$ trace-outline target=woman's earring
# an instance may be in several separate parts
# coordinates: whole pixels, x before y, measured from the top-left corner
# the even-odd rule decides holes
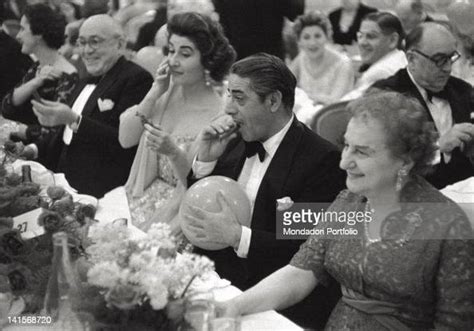
[[[401,190],[406,177],[407,177],[408,173],[407,169],[403,167],[398,171],[397,176],[395,188],[398,193]]]
[[[204,71],[204,75],[206,86],[210,86],[212,85],[212,81],[213,81],[210,75],[210,71],[206,69]]]

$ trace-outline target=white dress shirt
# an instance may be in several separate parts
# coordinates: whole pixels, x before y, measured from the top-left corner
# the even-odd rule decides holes
[[[72,107],[72,111],[77,115],[81,115],[86,103],[95,89],[97,85],[95,84],[87,84],[83,89],[75,101]],[[63,134],[63,141],[67,146],[71,143],[73,136],[73,130],[66,124]]]
[[[417,84],[409,70],[407,68],[407,72],[410,78],[422,96],[429,110],[434,122],[436,128],[440,136],[440,137],[447,133],[451,129],[453,125],[452,110],[448,101],[448,100],[443,99],[433,96],[430,102],[426,89]],[[433,164],[437,164],[441,162],[441,155],[438,149]],[[443,158],[446,163],[450,162],[451,157],[451,153],[443,153]]]
[[[294,114],[286,125],[278,132],[266,140],[262,144],[266,152],[266,156],[263,162],[260,161],[257,154],[245,160],[242,170],[237,181],[242,187],[250,200],[251,210],[250,222],[252,218],[256,196],[262,180],[273,157],[282,141],[289,129],[294,118]],[[250,227],[242,226],[241,238],[238,249],[236,252],[239,257],[244,258],[248,256],[252,233]],[[199,161],[195,158],[193,162],[192,169],[196,178],[201,178],[210,174],[213,170],[217,162],[218,161],[208,162],[203,162]]]

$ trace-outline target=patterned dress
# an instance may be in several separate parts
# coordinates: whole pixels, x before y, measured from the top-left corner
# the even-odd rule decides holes
[[[162,155],[157,154],[158,164],[158,172],[154,181],[147,187],[142,195],[133,197],[128,189],[127,192],[132,219],[132,223],[139,228],[146,231],[154,220],[152,218],[154,214],[160,214],[163,221],[168,222],[171,218],[177,214],[182,193],[184,192],[184,188],[178,185],[178,180],[175,175],[173,168],[167,157]],[[182,149],[188,151],[195,138],[190,136],[175,136],[176,144]]]
[[[392,213],[382,222],[381,241],[370,243],[365,235],[356,239],[343,238],[339,240],[321,239],[316,236],[310,237],[291,261],[291,265],[313,272],[319,282],[325,283],[330,274],[342,285],[343,296],[334,309],[326,326],[327,330],[401,330],[441,328],[471,330],[474,326],[474,243],[472,230],[465,214],[458,206],[435,189],[422,178],[417,178],[406,184],[401,193],[401,210]],[[331,207],[332,212],[365,211],[366,198],[346,191],[341,193]],[[364,233],[364,224],[358,223],[355,227],[360,233]],[[320,223],[321,227],[328,226]]]

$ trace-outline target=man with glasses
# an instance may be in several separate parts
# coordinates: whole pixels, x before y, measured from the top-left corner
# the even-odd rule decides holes
[[[125,183],[137,148],[123,149],[118,140],[119,117],[122,112],[141,101],[153,82],[151,75],[139,66],[125,59],[122,54],[125,48],[125,42],[120,25],[107,15],[96,15],[87,19],[81,26],[77,43],[81,57],[91,78],[82,81],[71,95],[69,105],[40,99],[32,101],[34,111],[40,123],[45,126],[64,126],[60,137],[55,137],[61,149],[58,170],[64,173],[69,183],[81,193],[101,197],[110,190]],[[40,154],[43,147],[39,144],[38,148]]]
[[[425,108],[429,117],[433,122],[439,134],[439,149],[438,158],[434,160],[435,172],[426,178],[437,188],[441,188],[469,177],[474,176],[474,166],[468,158],[472,159],[474,148],[474,127],[472,115],[474,111],[474,104],[471,98],[472,86],[463,80],[451,76],[452,65],[460,56],[456,49],[456,40],[451,31],[442,24],[429,22],[419,25],[406,37],[406,51],[408,63],[407,69],[400,70],[393,76],[375,83],[373,87],[392,90],[416,97]]]

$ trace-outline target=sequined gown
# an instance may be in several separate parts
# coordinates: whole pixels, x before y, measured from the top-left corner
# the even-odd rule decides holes
[[[144,191],[142,195],[132,194],[130,187],[126,186],[130,210],[132,218],[132,223],[139,228],[146,231],[154,221],[160,221],[169,222],[172,217],[178,212],[179,204],[184,188],[178,184],[178,179],[175,174],[169,159],[165,156],[150,152],[156,155],[158,167],[156,177]],[[188,151],[195,138],[190,136],[174,136],[179,147],[186,151]],[[160,219],[151,219],[155,213],[161,215]]]

